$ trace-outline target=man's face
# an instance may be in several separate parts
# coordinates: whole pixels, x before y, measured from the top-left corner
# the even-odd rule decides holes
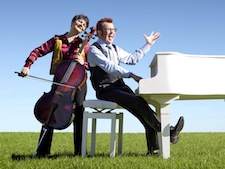
[[[99,39],[100,38],[108,44],[112,44],[114,40],[116,32],[116,27],[115,29],[113,23],[105,22],[102,24],[103,28],[101,31],[98,32]]]

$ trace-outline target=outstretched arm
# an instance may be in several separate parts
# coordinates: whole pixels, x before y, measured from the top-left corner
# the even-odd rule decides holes
[[[152,31],[150,35],[151,36],[146,36],[144,33],[143,36],[145,37],[146,41],[146,43],[150,46],[152,46],[155,42],[160,36],[160,33],[158,32],[154,34],[154,31]],[[129,77],[132,78],[137,82],[138,82],[143,78],[132,73],[130,73]]]

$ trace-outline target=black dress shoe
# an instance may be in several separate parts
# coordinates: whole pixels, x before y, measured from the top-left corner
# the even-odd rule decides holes
[[[179,136],[178,136],[180,132],[183,128],[184,124],[184,118],[185,117],[181,116],[178,121],[175,127],[171,126],[170,129],[170,142],[173,142],[171,143],[176,144],[178,142]]]
[[[153,156],[159,156],[160,155],[159,150],[154,150],[152,151],[148,151],[146,154],[146,156],[152,155]]]

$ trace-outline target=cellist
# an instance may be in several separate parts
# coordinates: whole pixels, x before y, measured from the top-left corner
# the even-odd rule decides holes
[[[32,64],[40,57],[44,56],[49,53],[53,52],[52,62],[51,63],[50,74],[54,74],[55,69],[60,62],[67,60],[71,60],[75,59],[76,62],[82,65],[88,70],[88,64],[86,60],[87,53],[90,46],[87,42],[85,45],[83,51],[81,54],[77,52],[83,40],[79,36],[80,33],[84,32],[89,25],[89,21],[88,17],[82,14],[78,15],[74,16],[71,22],[71,26],[69,31],[61,35],[56,35],[38,47],[33,50],[28,57],[25,62],[25,64],[20,73],[20,75],[24,77],[28,75]],[[83,102],[85,99],[87,91],[87,86],[85,83],[80,90],[77,90],[74,100],[76,106],[74,111],[75,117],[73,122],[74,128],[74,151],[75,155],[81,155],[82,121],[84,108],[83,107]],[[38,146],[36,157],[47,157],[50,153],[51,144],[52,140],[53,132],[54,128],[48,128],[45,134],[45,136],[39,147]],[[43,125],[42,127],[39,140],[43,134]],[[54,87],[54,84],[51,86]]]

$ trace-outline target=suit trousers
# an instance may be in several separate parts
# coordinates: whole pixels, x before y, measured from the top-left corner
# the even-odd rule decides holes
[[[147,147],[148,151],[159,149],[158,139],[157,135],[157,131],[160,132],[161,130],[161,123],[157,115],[151,108],[148,104],[142,97],[135,95],[135,93],[126,85],[122,83],[118,83],[104,88],[104,89],[99,90],[97,96],[99,99],[111,101],[115,102],[133,114],[143,125],[146,131],[146,135]]]
[[[83,114],[84,109],[83,106],[83,102],[85,99],[87,91],[87,85],[85,84],[86,85],[82,86],[81,90],[77,90],[74,100],[76,106],[74,110],[75,117],[73,122],[74,130],[74,151],[75,155],[80,155],[81,153],[82,134],[82,130]],[[48,129],[46,131],[46,133],[40,144],[39,148],[37,150],[37,154],[39,155],[43,155],[50,154],[51,145],[52,141],[53,133],[54,129],[47,126],[43,125],[41,129],[39,140],[39,142],[42,136],[43,136],[44,130],[44,129]]]

